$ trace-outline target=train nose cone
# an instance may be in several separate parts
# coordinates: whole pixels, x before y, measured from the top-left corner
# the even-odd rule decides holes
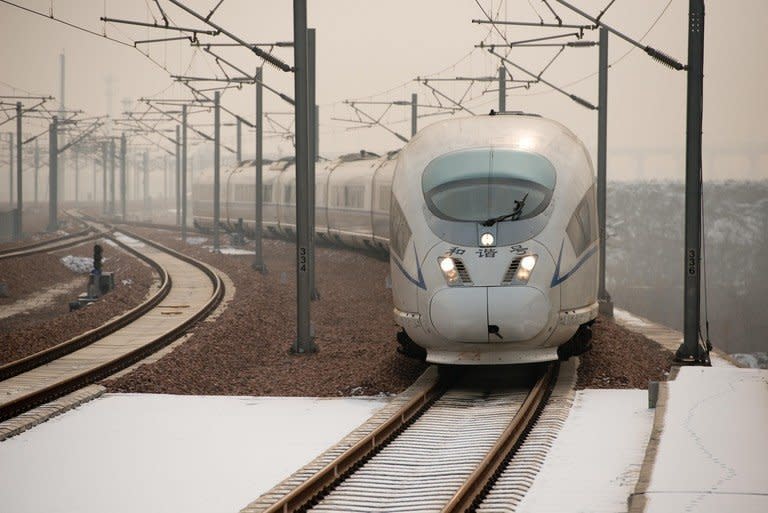
[[[519,286],[515,287],[461,287],[441,289],[433,296],[430,307],[430,316],[433,325],[441,336],[454,342],[512,342],[529,340],[533,338],[545,328],[548,322],[550,307],[549,301],[543,292],[533,287]]]

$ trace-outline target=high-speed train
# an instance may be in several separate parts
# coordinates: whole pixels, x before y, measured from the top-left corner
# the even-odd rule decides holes
[[[318,238],[351,246],[389,250],[395,321],[402,329],[397,340],[410,352],[421,352],[429,362],[444,364],[508,364],[546,361],[581,352],[588,346],[591,324],[597,316],[598,229],[593,168],[587,150],[574,134],[557,122],[531,115],[507,114],[446,120],[423,128],[401,151],[382,156],[361,152],[318,164],[316,170],[316,233]],[[266,231],[292,237],[295,230],[295,167],[292,160],[280,160],[265,167],[263,174],[263,220]],[[221,223],[231,228],[242,218],[246,228],[252,228],[255,194],[253,162],[223,173],[221,191]],[[194,222],[203,228],[212,226],[212,172],[202,173],[193,187]]]

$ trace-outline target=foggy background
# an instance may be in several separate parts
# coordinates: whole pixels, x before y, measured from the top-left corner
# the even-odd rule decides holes
[[[768,1],[714,2],[706,2],[704,129],[705,228],[709,258],[710,316],[714,343],[732,350],[767,350],[758,308],[767,289],[765,186],[751,183],[768,179],[768,132],[765,128],[768,98],[764,91],[768,70],[768,39],[763,23],[768,17]],[[416,77],[496,76],[499,60],[473,45],[500,43],[503,38],[489,26],[470,23],[485,17],[483,9],[497,19],[552,22],[552,15],[540,0],[449,0],[391,1],[323,0],[309,3],[309,26],[317,29],[317,102],[320,107],[320,155],[330,157],[363,149],[380,153],[403,146],[400,140],[379,127],[353,129],[355,114],[343,100],[410,101],[411,93],[419,94],[419,104],[437,104],[437,98]],[[609,190],[608,284],[617,304],[679,329],[682,319],[682,190],[685,138],[685,73],[665,67],[612,35],[609,46],[608,164]],[[150,22],[161,21],[154,2],[115,0],[13,0],[21,5],[126,43],[119,44],[0,2],[0,95],[33,93],[58,97],[46,105],[52,110],[59,108],[59,54],[66,54],[65,105],[91,116],[106,114],[118,118],[125,109],[144,109],[138,98],[189,98],[189,91],[168,75],[222,76],[214,60],[185,41],[133,46],[136,40],[175,36],[179,33],[98,21],[100,16]],[[636,39],[641,39],[682,62],[687,62],[687,0],[617,0],[601,20]],[[226,0],[211,19],[251,43],[292,40],[292,2],[276,0]],[[573,130],[595,156],[597,115],[542,84],[507,92],[507,110],[523,110],[556,119]],[[543,78],[597,105],[597,47],[568,49],[545,71]],[[129,140],[129,197],[139,197],[139,178],[130,174],[141,167],[141,151],[151,151],[150,194],[155,198],[167,197],[168,177],[159,171],[173,167],[173,158],[139,140]],[[265,141],[265,157],[292,155],[292,110],[286,102],[264,90],[264,107],[274,122],[264,128],[273,133]],[[496,84],[431,83],[443,93],[456,100],[466,94],[462,104],[477,115],[498,107]],[[410,132],[410,107],[359,106],[407,138]],[[254,85],[225,91],[222,105],[252,121],[254,117]],[[555,54],[557,49],[516,48],[508,58],[537,73]],[[8,123],[0,126],[0,202],[8,201],[8,132],[16,127]],[[101,184],[92,182],[90,156],[76,160],[81,168],[80,199],[99,197]],[[293,75],[265,64],[264,82],[293,97]],[[216,50],[250,73],[262,62],[246,49],[230,48]],[[190,149],[192,173],[211,165],[211,143],[198,143]],[[499,27],[509,41],[540,37],[559,31],[521,27]],[[203,24],[162,0],[175,25],[203,28]],[[66,156],[65,198],[73,199],[73,155]],[[572,0],[579,7],[595,16],[609,1]],[[188,0],[184,3],[205,16],[219,0]],[[565,23],[589,23],[550,0]],[[244,127],[244,157],[251,158],[254,150],[254,133]],[[211,124],[214,113],[203,110],[189,119],[191,124]],[[222,127],[223,144],[235,146],[235,128]],[[31,133],[43,132],[45,125],[30,118],[23,129]],[[291,64],[292,48],[274,48],[274,54]],[[420,128],[447,116],[419,118]],[[46,193],[45,169],[41,169],[41,197]],[[223,162],[232,162],[235,155],[223,149]],[[32,188],[25,185],[25,200],[32,199]],[[597,40],[597,33],[586,32],[585,40]],[[31,148],[25,148],[26,174]],[[511,69],[515,78],[529,78]]]

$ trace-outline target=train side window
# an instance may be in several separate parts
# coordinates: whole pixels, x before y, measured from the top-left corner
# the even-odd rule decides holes
[[[412,233],[405,216],[397,200],[392,198],[392,207],[390,213],[390,247],[401,260],[403,260],[406,248]]]
[[[378,210],[388,212],[390,209],[391,187],[386,185],[378,187]]]
[[[291,204],[295,203],[295,198],[294,189],[293,185],[286,185],[283,189],[283,203],[287,204]]]
[[[575,210],[566,229],[567,233],[576,255],[583,253],[598,237],[598,224],[593,215],[595,202],[594,195],[594,186],[587,191],[584,197]]]
[[[346,186],[344,189],[344,205],[351,208],[364,208],[364,202],[365,186]]]

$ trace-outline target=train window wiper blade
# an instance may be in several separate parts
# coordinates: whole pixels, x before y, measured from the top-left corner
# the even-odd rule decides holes
[[[514,200],[515,206],[512,212],[507,214],[485,220],[482,224],[484,226],[492,226],[496,223],[508,220],[517,220],[520,216],[525,205],[526,200],[528,196],[528,193],[526,193],[521,200]]]

